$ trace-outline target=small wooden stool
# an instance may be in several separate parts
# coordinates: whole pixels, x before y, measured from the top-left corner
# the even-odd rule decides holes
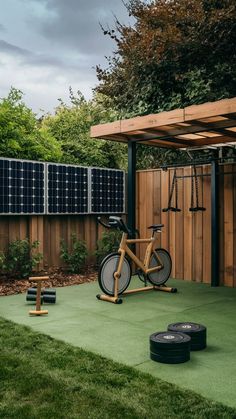
[[[29,281],[38,283],[37,284],[37,288],[36,303],[36,310],[31,310],[29,311],[29,315],[34,315],[38,316],[46,314],[48,314],[48,310],[41,310],[41,292],[42,282],[48,280],[49,280],[49,276],[42,276],[40,277],[31,277],[30,276]]]

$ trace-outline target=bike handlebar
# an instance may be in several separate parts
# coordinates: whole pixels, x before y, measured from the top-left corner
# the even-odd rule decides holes
[[[137,233],[138,237],[140,237],[139,230],[136,229],[132,232],[130,231],[128,227],[124,222],[122,218],[117,216],[109,216],[109,222],[108,224],[104,223],[101,219],[101,217],[97,217],[97,220],[99,224],[108,229],[109,229],[113,228],[123,232],[124,233],[128,234],[130,236],[135,236]],[[155,232],[161,232],[161,228],[165,225],[161,224],[156,224],[148,227],[148,228],[153,230],[153,236]]]
[[[102,221],[101,222],[101,217],[97,217],[97,221],[104,227],[108,229],[114,228],[124,232],[125,233],[130,234],[130,232],[128,228],[122,219],[122,218],[115,216],[110,216],[109,219],[109,224],[107,224]]]
[[[97,217],[97,220],[99,224],[108,229],[112,228],[111,227],[109,224],[105,224],[102,220],[101,222],[101,217]]]

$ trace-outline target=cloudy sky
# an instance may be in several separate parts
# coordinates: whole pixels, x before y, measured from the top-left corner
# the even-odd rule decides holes
[[[74,91],[81,90],[87,99],[92,96],[92,89],[97,81],[94,67],[98,64],[106,66],[105,56],[110,56],[115,46],[109,38],[104,36],[99,26],[99,22],[104,26],[108,25],[112,26],[114,22],[114,14],[120,21],[128,23],[130,19],[121,0],[0,0],[1,9],[0,14],[0,97],[6,96],[11,86],[21,89],[25,93],[24,102],[38,113],[41,109],[45,111],[53,111],[59,97],[64,99],[68,98],[68,89],[71,85]]]

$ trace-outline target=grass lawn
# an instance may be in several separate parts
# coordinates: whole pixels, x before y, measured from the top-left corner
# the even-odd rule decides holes
[[[0,418],[32,419],[37,418],[47,419],[60,418],[163,418],[202,418],[236,418],[236,410],[210,401],[190,391],[182,390],[173,385],[129,367],[112,361],[41,334],[37,333],[26,327],[5,320],[0,317],[0,340],[1,344],[0,361]]]

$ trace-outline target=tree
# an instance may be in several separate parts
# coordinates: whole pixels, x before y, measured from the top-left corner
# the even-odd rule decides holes
[[[97,124],[111,121],[117,118],[117,113],[112,110],[106,110],[104,105],[102,96],[98,95],[91,100],[86,101],[83,95],[79,92],[75,95],[70,88],[70,104],[66,105],[61,99],[58,107],[57,107],[55,115],[49,115],[45,116],[42,122],[42,128],[55,138],[60,145],[63,154],[60,162],[79,164],[87,166],[100,166],[114,168],[126,168],[126,147],[110,141],[96,140],[90,138],[90,127]]]
[[[156,113],[190,105],[236,96],[236,0],[152,0],[148,1],[140,0],[130,0],[127,5],[128,12],[135,20],[133,27],[124,25],[117,21],[113,29],[103,28],[104,34],[111,37],[116,44],[116,51],[108,60],[108,67],[104,69],[97,65],[97,76],[100,83],[95,90],[105,96],[104,103],[117,111],[120,118],[125,118],[152,113]],[[163,160],[176,161],[186,160],[186,156],[181,153],[168,150],[138,146],[138,168],[157,167]]]
[[[39,128],[37,119],[34,113],[22,102],[23,92],[12,87],[6,98],[1,99],[0,104],[0,156],[26,159],[50,161],[58,161],[62,155],[59,143],[45,130]]]
[[[115,29],[103,29],[105,34],[111,37],[116,43],[117,49],[113,56],[108,60],[108,69],[97,68],[97,75],[100,83],[95,90],[105,95],[109,103],[123,116],[131,116],[156,112],[211,101],[236,95],[236,51],[235,47],[236,39],[236,5],[235,0],[152,0],[148,2],[141,0],[130,0],[127,6],[129,14],[135,18],[134,27],[123,25],[117,21]]]

